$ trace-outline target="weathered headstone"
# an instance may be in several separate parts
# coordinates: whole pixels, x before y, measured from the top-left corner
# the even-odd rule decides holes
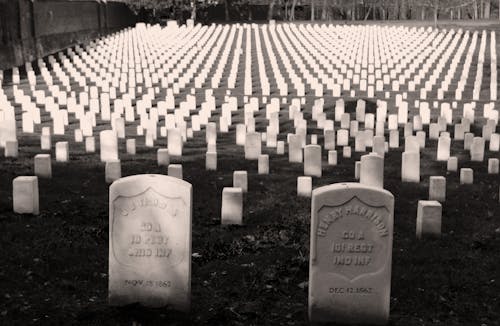
[[[248,180],[247,171],[234,171],[233,174],[233,187],[242,189],[243,193],[246,193],[248,190]]]
[[[121,178],[121,164],[120,160],[107,160],[105,164],[105,182],[107,183],[111,183]]]
[[[161,175],[136,175],[119,179],[110,186],[109,195],[109,304],[114,305],[122,305],[137,303],[153,307],[169,306],[182,311],[188,311],[190,307],[191,277],[191,231],[192,209],[192,185],[179,179]]]
[[[39,215],[39,201],[38,178],[35,176],[19,176],[13,179],[13,212],[21,214],[30,214]]]
[[[310,176],[321,177],[322,173],[321,149],[320,145],[307,145],[304,150],[304,176]]]
[[[312,196],[311,227],[311,241],[309,279],[309,319],[314,322],[358,323],[371,324],[387,324],[389,315],[392,256],[394,196],[385,190],[355,183],[344,183],[331,185],[315,189]]]
[[[241,188],[225,187],[222,194],[221,217],[221,224],[236,224],[240,225],[244,223],[242,222],[243,212],[243,192]]]
[[[169,164],[168,167],[168,176],[174,177],[179,179],[183,179],[183,169],[181,164]]]
[[[460,171],[460,184],[473,184],[473,169],[469,168],[461,168]]]
[[[39,177],[48,178],[52,178],[51,158],[50,154],[37,154],[34,158],[34,174]]]
[[[438,201],[431,200],[427,201],[423,200],[419,200],[418,203],[417,214],[416,231],[416,235],[418,239],[423,238],[421,237],[426,236],[440,237],[441,235],[442,206]]]
[[[444,202],[446,199],[446,178],[442,176],[432,176],[430,177],[429,186],[429,200],[433,201],[434,199],[435,201]]]
[[[297,178],[297,195],[300,197],[311,197],[312,191],[312,177],[308,176],[301,176]]]
[[[375,153],[369,153],[371,154],[361,156],[360,181],[360,183],[365,185],[379,188],[383,188],[384,184],[384,158],[379,155]]]
[[[157,162],[158,166],[168,166],[170,163],[169,150],[164,148],[161,148],[157,150]]]

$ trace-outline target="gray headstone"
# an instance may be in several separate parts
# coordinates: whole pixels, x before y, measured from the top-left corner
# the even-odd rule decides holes
[[[191,275],[191,231],[192,209],[192,185],[182,180],[164,175],[137,175],[119,179],[110,186],[109,195],[109,301],[110,305],[123,305],[135,303],[153,307],[169,306],[182,311],[188,311],[190,307]]]
[[[394,198],[392,194],[385,190],[355,183],[341,183],[314,189],[312,197],[310,266],[309,283],[309,319],[314,322],[322,322],[384,324],[388,321],[389,315],[393,229],[393,218]]]

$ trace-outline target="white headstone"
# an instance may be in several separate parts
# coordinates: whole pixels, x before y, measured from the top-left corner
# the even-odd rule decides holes
[[[313,322],[323,322],[375,324],[387,324],[389,316],[392,258],[394,196],[385,190],[355,183],[344,183],[331,185],[315,189],[312,196],[309,283],[309,319]]]
[[[124,305],[138,302],[146,306],[158,307],[169,306],[182,311],[188,311],[190,307],[191,279],[191,232],[192,210],[192,186],[183,180],[161,175],[136,175],[117,180],[110,186],[109,195],[109,285],[109,304],[114,305]]]

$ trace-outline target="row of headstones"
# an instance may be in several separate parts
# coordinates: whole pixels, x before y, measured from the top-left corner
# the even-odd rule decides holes
[[[110,226],[113,225],[109,241],[109,303],[115,305],[138,302],[151,306],[162,306],[167,305],[186,311],[190,308],[192,191],[190,183],[158,175],[128,177],[115,182],[110,188]],[[311,270],[309,286],[310,319],[315,320],[342,316],[352,309],[363,309],[355,317],[361,320],[373,322],[373,318],[388,319],[388,292],[390,288],[390,259],[379,259],[380,255],[391,257],[393,197],[385,191],[358,185],[351,184],[318,189],[313,193],[312,208]],[[378,275],[371,275],[370,279],[377,282],[361,282],[363,291],[355,294],[372,294],[382,300],[354,301],[347,296],[346,279],[367,275],[374,264]],[[37,187],[36,177],[18,177],[15,182],[15,192],[26,192],[27,187]],[[328,230],[331,223],[344,224],[343,216],[357,223],[348,225],[350,230],[356,227],[360,230],[347,231],[342,228],[336,232],[332,228]],[[241,187],[224,190],[224,196],[234,199],[241,196]],[[351,309],[338,308],[329,301],[333,298],[344,302]],[[316,281],[336,287],[326,290],[317,286]],[[381,202],[387,211],[372,212],[372,207],[380,207]],[[332,309],[327,313],[317,305],[326,305]],[[234,201],[226,204],[225,210],[233,209]],[[333,263],[326,263],[333,248]],[[344,252],[359,253],[363,255],[339,255]],[[327,249],[333,240],[335,247]],[[325,203],[331,208],[324,212]],[[326,236],[330,242],[325,248]],[[350,283],[348,288],[352,289],[354,284]]]
[[[311,321],[384,324],[388,321],[390,309],[390,295],[394,197],[386,190],[361,184],[348,183],[327,186],[316,189],[312,192],[309,288],[309,317]],[[192,188],[190,184],[180,180],[158,175],[139,175],[118,180],[110,186],[110,202],[109,223],[113,226],[109,242],[109,304],[122,305],[138,302],[148,306],[170,306],[183,311],[189,311],[191,302],[191,255]],[[438,201],[420,201],[418,206],[417,235],[439,233],[441,208]],[[241,188],[231,188],[224,193],[228,197],[239,197]],[[232,202],[226,208],[231,209]]]

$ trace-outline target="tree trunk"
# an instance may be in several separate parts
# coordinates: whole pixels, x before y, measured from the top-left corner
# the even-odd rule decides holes
[[[315,19],[315,0],[311,0],[311,21],[314,21]]]
[[[275,0],[270,0],[268,11],[268,20],[271,20],[273,16],[273,9],[275,4]]]
[[[437,27],[438,18],[438,14],[439,8],[436,4],[434,7],[434,26]],[[436,2],[437,4],[437,1]]]
[[[474,20],[477,20],[478,18],[478,7],[477,0],[474,0],[472,6],[473,4],[473,14],[474,16],[473,15]]]
[[[192,0],[191,7],[192,11],[191,9],[191,18],[194,22],[196,19],[196,0]]]
[[[421,20],[425,20],[426,12],[426,8],[424,7],[422,7],[421,12]]]
[[[407,4],[406,0],[401,0],[400,8],[399,19],[406,20],[407,18]]]
[[[297,3],[297,0],[292,0],[292,6],[290,12],[290,21],[294,21],[295,19],[295,7]]]
[[[484,13],[483,18],[486,19],[490,19],[491,8],[491,4],[490,0],[487,0],[485,3],[484,9]],[[500,11],[500,8],[499,9]]]
[[[352,3],[351,18],[353,21],[356,20],[356,4],[354,0]]]
[[[226,21],[229,21],[230,17],[229,16],[229,5],[228,1],[230,0],[225,0],[224,2],[225,18]]]
[[[327,4],[326,6],[327,0],[323,0],[322,7],[322,11],[321,18],[322,20],[326,20],[327,18]]]

